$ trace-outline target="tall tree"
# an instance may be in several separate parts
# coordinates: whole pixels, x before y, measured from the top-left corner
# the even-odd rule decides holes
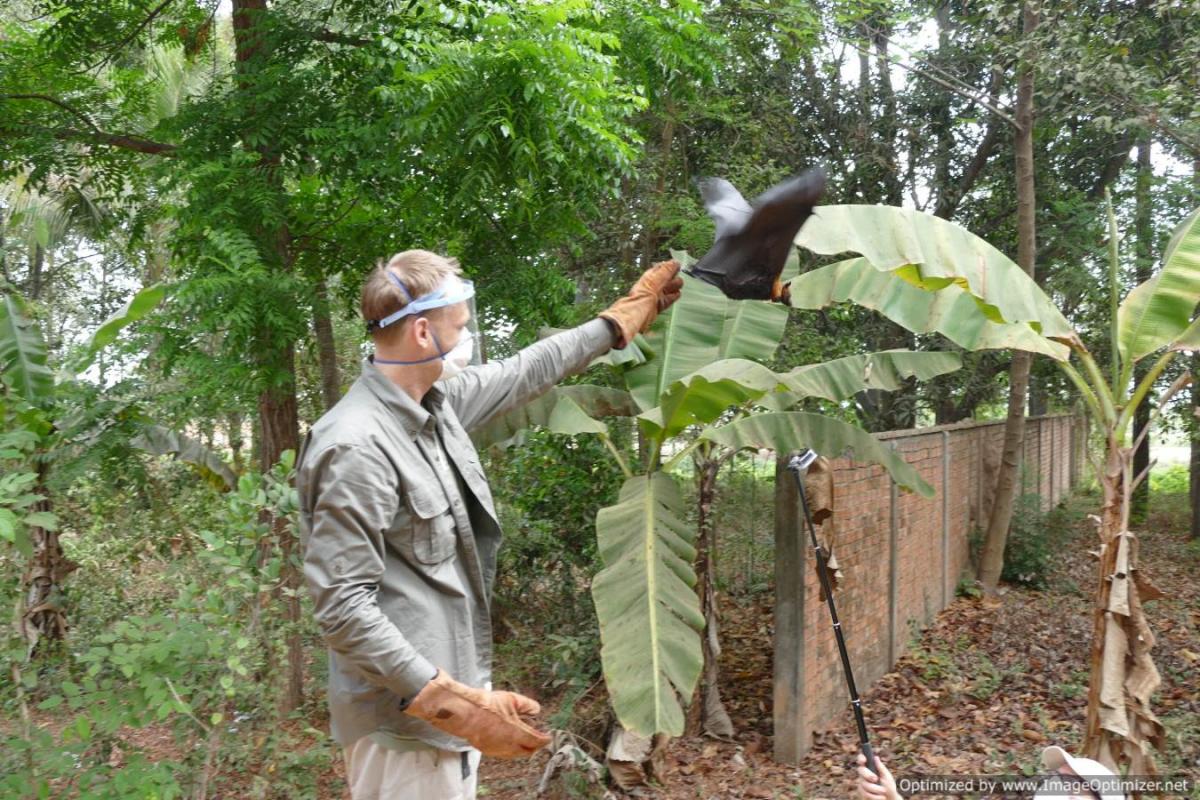
[[[1001,462],[997,477],[996,490],[979,567],[979,579],[987,591],[994,591],[998,584],[1003,566],[1003,558],[1019,483],[1024,438],[1026,397],[1032,354],[1026,351],[1014,351],[1009,376],[1009,398]],[[1017,264],[1032,278],[1035,274],[1036,246],[1035,194],[1033,149],[1034,127],[1034,110],[1033,105],[1035,52],[1032,46],[1033,35],[1039,25],[1039,10],[1034,2],[1027,0],[1022,5],[1022,35],[1027,44],[1019,64],[1016,109],[1015,165],[1016,169],[1018,241]]]
[[[1141,284],[1151,277],[1153,270],[1153,210],[1151,192],[1152,174],[1151,151],[1152,140],[1148,131],[1137,136],[1136,174],[1134,220],[1135,248],[1135,284]],[[1151,448],[1150,437],[1141,435],[1150,425],[1151,405],[1148,398],[1137,407],[1134,418],[1133,437],[1139,444],[1133,455],[1133,474],[1140,477],[1151,465]],[[1149,508],[1150,492],[1150,482],[1144,479],[1134,490],[1132,496],[1131,517],[1136,523],[1144,520]],[[1134,384],[1138,384],[1144,379],[1149,367],[1145,365],[1140,365],[1134,371]]]
[[[169,308],[152,330],[155,348],[148,363],[179,383],[181,400],[196,407],[216,393],[257,411],[254,448],[264,469],[297,444],[299,428],[295,352],[320,307],[321,279],[343,274],[347,292],[378,257],[412,245],[440,247],[459,255],[478,280],[492,315],[518,317],[532,328],[560,313],[571,297],[550,262],[554,247],[579,228],[579,213],[593,207],[629,172],[640,140],[628,119],[647,104],[618,56],[623,40],[652,30],[664,47],[639,53],[647,65],[660,53],[706,52],[698,6],[685,2],[666,8],[630,3],[608,3],[609,17],[577,3],[323,3],[269,4],[262,0],[234,0],[228,33],[210,9],[170,0],[156,4],[52,0],[32,22],[8,21],[0,45],[0,137],[4,170],[29,163],[34,186],[57,174],[81,177],[80,164],[87,163],[89,184],[115,198],[148,186],[139,211],[171,215],[172,277],[180,281]],[[212,81],[180,95],[168,114],[151,114],[148,100],[159,77],[145,59],[152,43],[168,43],[212,64]],[[274,549],[285,563],[281,599],[293,620],[299,615],[293,532],[276,519]],[[291,639],[282,709],[298,705],[303,665],[298,638]],[[683,83],[695,59],[669,65]]]

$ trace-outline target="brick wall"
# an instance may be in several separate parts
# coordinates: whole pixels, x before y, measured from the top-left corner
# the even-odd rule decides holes
[[[1004,422],[962,424],[880,434],[876,437],[899,453],[936,491],[931,499],[898,489],[881,467],[858,464],[845,459],[835,460],[836,506],[833,525],[834,551],[845,577],[834,598],[860,693],[886,672],[903,652],[914,630],[922,628],[954,598],[956,584],[969,567],[968,537],[972,530],[986,526],[1003,442]],[[819,583],[806,532],[801,547],[795,536],[800,532],[795,488],[777,478],[776,518],[775,721],[777,759],[795,762],[811,744],[811,735],[847,713],[848,695],[827,605],[819,600]],[[1044,511],[1057,505],[1081,477],[1083,437],[1077,417],[1050,416],[1027,420],[1023,469],[1025,491],[1040,494]]]

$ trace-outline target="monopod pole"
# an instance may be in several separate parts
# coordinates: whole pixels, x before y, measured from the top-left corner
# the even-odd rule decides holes
[[[874,755],[870,744],[860,700],[856,687],[841,626],[837,613],[827,566],[827,555],[818,542],[807,499],[802,475],[818,456],[810,449],[790,458],[787,467],[795,479],[817,564],[818,575],[828,606],[854,713],[860,741],[860,748],[866,759],[866,767],[874,773],[877,769]]]

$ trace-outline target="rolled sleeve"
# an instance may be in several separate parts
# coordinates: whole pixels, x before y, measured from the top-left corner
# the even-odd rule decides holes
[[[575,328],[551,336],[523,349],[512,357],[468,369],[440,385],[464,428],[470,431],[496,416],[519,406],[543,394],[564,378],[584,370],[592,360],[611,349],[614,343],[613,330],[607,321],[598,318]]]
[[[400,698],[411,699],[436,673],[436,668],[415,649],[399,628],[382,612],[376,597],[385,567],[384,534],[395,517],[400,499],[396,488],[385,481],[393,470],[364,448],[347,445],[333,445],[319,453],[309,454],[297,480],[303,514],[308,524],[304,566],[305,580],[314,601],[314,614],[327,645],[356,667],[370,683],[389,689]]]

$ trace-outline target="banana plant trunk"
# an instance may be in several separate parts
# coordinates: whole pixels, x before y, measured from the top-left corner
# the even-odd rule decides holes
[[[721,738],[732,737],[734,732],[732,722],[721,700],[719,682],[720,633],[714,574],[715,531],[712,509],[718,475],[722,460],[696,457],[698,481],[697,547],[696,570],[701,609],[704,619],[704,629],[702,637],[703,669],[700,682],[688,711],[686,732],[690,737],[704,734]]]
[[[1200,430],[1195,429],[1200,413],[1200,380],[1191,386],[1191,398],[1193,410],[1192,431],[1190,442],[1189,479],[1190,534],[1192,539],[1200,541]],[[1200,153],[1193,159],[1193,185],[1198,195],[1200,195]],[[1200,375],[1200,350],[1191,355],[1191,370],[1194,375]]]
[[[31,660],[40,652],[65,639],[68,627],[62,600],[64,596],[63,584],[78,565],[65,557],[57,531],[42,526],[34,526],[29,530],[33,551],[22,577],[23,608],[19,608],[17,624],[26,646],[26,660]],[[46,474],[46,465],[39,465],[37,482],[34,491],[45,496],[44,485]],[[46,512],[52,511],[50,499],[42,499],[35,504],[33,511]]]
[[[1103,496],[1099,523],[1100,551],[1093,619],[1089,693],[1084,752],[1114,770],[1127,763],[1129,775],[1156,775],[1156,766],[1150,752],[1151,745],[1162,748],[1165,730],[1150,708],[1150,698],[1161,680],[1150,654],[1155,640],[1144,615],[1142,603],[1163,596],[1138,569],[1138,543],[1136,535],[1128,530],[1133,488],[1133,451],[1110,430],[1107,436],[1106,457],[1099,475]]]

